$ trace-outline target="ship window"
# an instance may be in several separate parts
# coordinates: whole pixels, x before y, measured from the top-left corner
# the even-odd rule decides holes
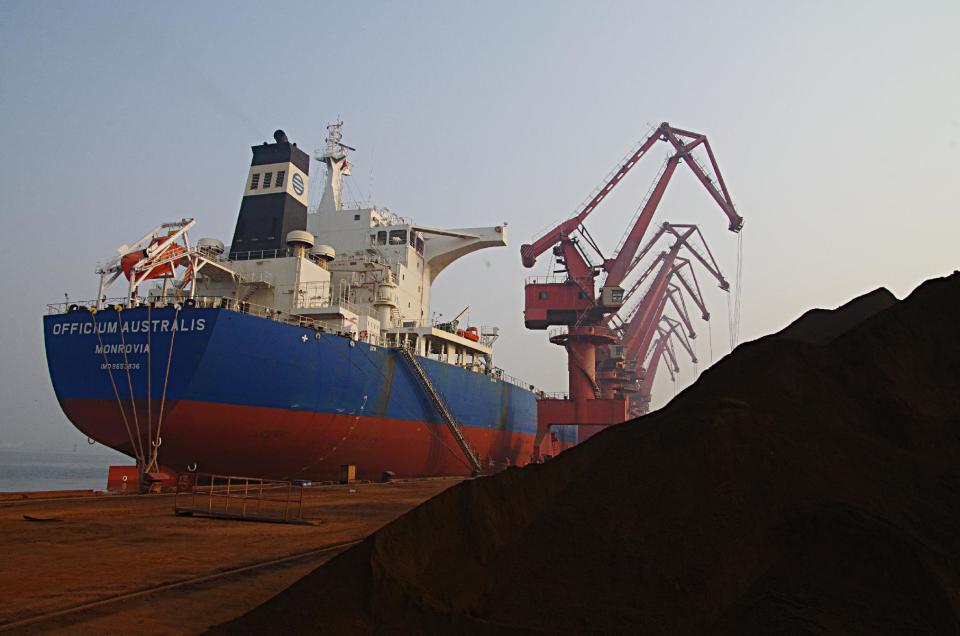
[[[278,187],[284,186],[283,185],[285,177],[285,171],[280,170],[276,174],[275,186]]]
[[[258,173],[252,175],[250,190],[254,190],[258,189],[259,180],[260,178],[260,174]]]
[[[415,246],[416,242],[416,234],[414,231],[410,231],[409,236],[409,243],[411,246]]]
[[[422,255],[424,251],[424,239],[418,236],[416,239],[416,251],[417,253]]]
[[[538,299],[541,300],[547,300],[548,298],[548,292],[542,291],[538,293]]]
[[[585,300],[587,297],[586,293],[582,291],[578,292],[578,299],[583,300]]]
[[[272,173],[269,172],[264,174],[263,183],[263,187],[264,189],[269,188],[271,187],[271,183]]]
[[[407,235],[405,230],[391,230],[390,233],[390,244],[395,244],[397,245],[405,243]]]
[[[354,217],[354,221],[359,221],[360,219],[360,214],[355,214]]]
[[[377,240],[378,244],[383,245],[387,244],[387,232],[385,231],[379,231],[377,234]]]

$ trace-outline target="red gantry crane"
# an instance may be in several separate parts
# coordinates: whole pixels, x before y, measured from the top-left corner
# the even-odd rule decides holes
[[[662,124],[632,151],[625,161],[611,174],[581,209],[532,243],[521,246],[521,258],[525,267],[533,268],[538,257],[550,249],[563,269],[563,278],[529,279],[525,287],[525,323],[528,329],[546,329],[557,326],[566,328],[550,334],[550,341],[563,346],[568,350],[569,399],[541,399],[538,403],[538,424],[535,454],[551,425],[607,426],[626,420],[626,401],[621,398],[600,399],[601,390],[596,378],[596,351],[598,346],[614,344],[619,340],[603,319],[623,306],[625,292],[621,285],[638,262],[638,250],[671,178],[681,162],[686,163],[727,217],[729,230],[739,233],[744,221],[736,211],[708,141],[704,135]],[[640,160],[659,141],[669,142],[673,150],[649,195],[639,209],[632,226],[612,258],[605,258],[583,223]],[[580,245],[581,238],[600,255],[601,264],[591,264]],[[692,153],[700,146],[706,151],[712,174],[697,161]],[[605,271],[606,276],[598,293],[595,279]]]

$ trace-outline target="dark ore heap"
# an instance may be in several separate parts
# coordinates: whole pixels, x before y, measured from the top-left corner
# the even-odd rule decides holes
[[[739,347],[664,409],[605,431],[548,463],[462,483],[408,513],[245,616],[218,629],[231,633],[283,632],[352,634],[491,633],[772,634],[958,634],[960,625],[960,274],[927,282],[901,302],[884,289],[868,294],[835,311],[813,310],[781,332]]]

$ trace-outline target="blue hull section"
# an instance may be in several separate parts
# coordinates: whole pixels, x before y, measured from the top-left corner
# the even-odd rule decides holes
[[[443,429],[444,424],[404,361],[395,350],[224,309],[143,307],[123,310],[81,311],[44,317],[44,328],[49,369],[55,391],[62,404],[88,402],[112,405],[114,417],[122,411],[132,427],[134,419],[145,419],[148,409],[155,418],[161,403],[171,408],[181,402],[280,410],[289,413],[353,416],[387,425],[391,422],[418,422]],[[532,439],[536,432],[536,399],[532,392],[493,377],[421,357],[420,363],[452,413],[466,430],[490,431]],[[574,432],[559,431],[565,442],[572,443]]]

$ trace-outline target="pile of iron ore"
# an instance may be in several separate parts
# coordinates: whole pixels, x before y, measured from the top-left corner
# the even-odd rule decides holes
[[[866,634],[960,634],[960,274],[925,283],[902,302],[880,289],[833,311],[813,310],[780,333],[740,346],[664,409],[606,431],[549,462],[463,483],[435,497],[318,569],[260,607],[220,629],[232,633],[265,632],[275,628],[304,633],[399,633]]]

